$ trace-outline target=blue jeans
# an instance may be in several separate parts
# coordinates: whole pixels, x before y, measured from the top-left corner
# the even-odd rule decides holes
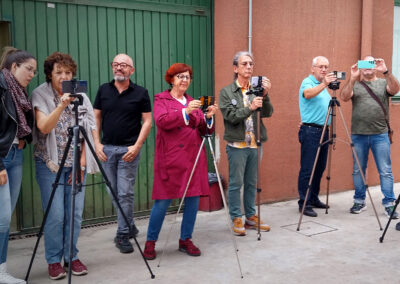
[[[64,256],[64,261],[69,262],[69,247],[70,225],[70,208],[71,204],[72,188],[67,182],[72,171],[72,167],[64,167],[61,173],[59,184],[56,190],[44,228],[45,252],[46,261],[50,264],[60,262]],[[36,179],[40,188],[43,210],[45,211],[47,207],[56,177],[56,173],[51,172],[46,165],[41,159],[36,158]],[[81,228],[82,216],[84,205],[85,188],[82,186],[82,191],[77,193],[75,197],[74,227],[73,242],[73,253],[72,260],[78,259],[78,250],[76,246]],[[84,184],[85,178],[82,183]]]
[[[298,135],[299,142],[301,143],[301,162],[300,160],[301,167],[299,172],[298,183],[299,200],[298,204],[301,209],[303,206],[314,163],[322,134],[322,129],[317,127],[302,125],[300,128]],[[306,201],[306,206],[308,206],[319,201],[319,196],[321,179],[326,166],[329,144],[327,143],[321,147],[310,188],[307,203]],[[329,139],[329,132],[327,127],[323,142]]]
[[[3,160],[7,174],[7,183],[0,186],[0,254],[0,264],[5,263],[7,258],[8,243],[9,235],[9,231],[12,213],[16,205],[20,190],[22,179],[22,170],[23,158],[22,149],[20,150],[17,148],[18,144],[13,144],[7,156]]]
[[[171,202],[171,199],[164,199],[162,200],[155,200],[151,213],[148,227],[147,236],[147,241],[157,241],[165,216],[167,210]],[[184,201],[183,217],[181,225],[181,230],[180,239],[183,240],[188,239],[186,238],[192,239],[192,235],[195,223],[198,210],[200,197],[196,196],[194,197],[186,197]]]
[[[381,191],[384,196],[381,203],[385,206],[390,206],[395,200],[395,196],[393,190],[393,177],[391,165],[390,150],[390,143],[387,132],[383,134],[369,135],[351,135],[354,144],[354,148],[359,160],[364,176],[367,167],[369,150],[371,148],[374,158],[380,177]],[[354,163],[353,166],[353,181],[355,189],[354,202],[361,203],[365,203],[366,193],[366,188],[363,181],[357,164],[353,156]]]
[[[140,152],[132,162],[126,162],[122,160],[122,157],[128,150],[127,146],[122,146],[104,145],[103,151],[107,157],[107,161],[103,163],[103,167],[108,179],[115,194],[118,198],[121,207],[131,227],[134,223],[133,217],[134,193],[133,189],[135,182],[138,167],[140,159]],[[109,188],[107,189],[113,200],[114,207],[117,209],[117,220],[118,224],[117,235],[127,235],[129,232],[129,227],[126,222],[116,204]]]
[[[243,196],[245,215],[248,218],[256,214],[255,202],[257,182],[257,149],[247,148],[242,148],[242,149],[233,147],[226,145],[226,152],[228,156],[229,168],[229,177],[228,196],[230,216],[232,220],[237,217],[241,217],[242,216],[240,200],[241,200],[240,190],[243,184],[244,189]]]

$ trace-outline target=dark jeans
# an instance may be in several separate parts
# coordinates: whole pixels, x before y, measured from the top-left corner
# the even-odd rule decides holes
[[[300,208],[303,206],[311,174],[322,134],[322,129],[316,127],[301,125],[298,136],[301,144],[301,166],[298,179],[298,185],[299,199],[298,203]],[[325,143],[321,148],[315,170],[308,198],[306,205],[307,207],[319,200],[318,196],[320,191],[320,184],[322,176],[326,166],[329,144]],[[328,140],[329,136],[329,132],[327,128],[324,137],[324,141]]]

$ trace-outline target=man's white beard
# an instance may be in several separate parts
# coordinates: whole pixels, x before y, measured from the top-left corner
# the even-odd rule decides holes
[[[129,77],[122,76],[118,75],[115,75],[114,78],[115,81],[122,82],[129,79]]]

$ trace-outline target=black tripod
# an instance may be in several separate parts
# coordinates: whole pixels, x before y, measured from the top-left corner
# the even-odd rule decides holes
[[[243,276],[239,258],[238,255],[238,249],[233,230],[231,226],[231,222],[229,214],[227,210],[227,205],[223,188],[217,165],[215,156],[211,141],[212,135],[207,132],[206,129],[206,134],[203,136],[201,145],[198,152],[191,172],[183,195],[180,202],[175,218],[174,222],[171,226],[169,232],[168,232],[166,241],[164,245],[163,252],[161,256],[158,265],[159,267],[167,245],[169,240],[169,239],[173,226],[177,221],[178,216],[186,195],[195,170],[206,140],[208,141],[210,150],[213,160],[214,165],[216,172],[217,177],[220,191],[223,202],[227,223],[228,228],[231,236],[238,265],[241,277],[242,279]]]
[[[358,167],[360,170],[360,174],[369,197],[376,217],[381,231],[382,227],[375,207],[363,172],[348,129],[341,109],[340,104],[336,97],[336,90],[339,89],[340,83],[341,82],[336,81],[329,83],[329,88],[333,90],[333,94],[329,104],[328,112],[326,116],[321,137],[312,170],[306,193],[301,212],[298,224],[297,230],[299,232],[302,219],[308,198],[309,193],[313,179],[317,163],[322,146],[329,143],[328,158],[328,169],[326,178],[327,180],[326,213],[328,215],[329,188],[330,190],[330,179],[331,167],[332,151],[334,148],[337,140],[347,144],[350,146]],[[336,138],[336,106],[339,111],[342,122],[347,135],[348,141],[343,140]],[[330,131],[328,140],[324,141],[324,135],[328,127],[329,119],[331,119]]]
[[[392,220],[395,213],[398,205],[400,202],[400,194],[399,194],[397,199],[396,199],[394,208],[386,225],[381,237],[379,239],[380,243],[382,243],[386,234],[386,233],[391,221]]]
[[[257,195],[257,212],[258,216],[257,229],[257,240],[261,241],[261,234],[260,229],[261,223],[261,215],[260,211],[261,199],[261,192],[262,190],[260,184],[260,180],[259,176],[261,159],[261,148],[262,146],[260,138],[261,120],[261,107],[256,109],[256,121],[257,125],[256,130],[256,134],[257,156],[257,183],[256,187]],[[258,97],[262,97],[264,89],[261,87],[262,81],[262,76],[258,76],[258,83],[257,87],[254,88],[254,91],[250,91],[246,93],[248,94],[254,94]]]
[[[143,254],[142,250],[135,236],[132,232],[132,228],[124,212],[121,207],[117,197],[105,173],[100,161],[97,156],[95,151],[89,140],[85,130],[78,122],[78,106],[83,104],[83,99],[82,95],[74,94],[69,95],[75,97],[78,99],[71,102],[73,105],[73,110],[75,114],[75,126],[68,128],[68,139],[58,172],[57,172],[55,180],[52,186],[52,190],[49,201],[47,205],[34,249],[25,279],[25,281],[28,281],[29,276],[41,237],[43,233],[45,224],[52,204],[56,189],[57,189],[61,175],[72,141],[74,141],[73,150],[72,182],[70,218],[69,250],[69,256],[68,283],[71,284],[72,262],[72,254],[74,226],[75,200],[76,194],[82,190],[82,187],[80,171],[80,158],[81,152],[79,135],[81,132],[90,150],[94,157],[106,184],[109,188],[112,194],[116,204],[130,230],[130,235],[132,235],[146,265],[151,275],[151,279],[155,277]]]

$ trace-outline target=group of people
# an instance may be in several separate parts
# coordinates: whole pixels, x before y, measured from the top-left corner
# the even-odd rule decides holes
[[[398,212],[394,211],[395,205],[395,197],[393,189],[393,178],[390,153],[390,126],[388,114],[389,110],[389,98],[399,92],[400,84],[387,67],[384,59],[367,56],[363,59],[375,63],[375,68],[359,69],[357,63],[351,66],[350,77],[341,90],[339,96],[345,102],[352,100],[351,140],[353,144],[355,155],[353,155],[353,180],[355,191],[353,205],[350,209],[350,213],[358,214],[367,209],[365,201],[367,185],[365,181],[365,177],[368,160],[369,150],[371,149],[380,177],[381,190],[383,195],[382,204],[388,217],[399,218]],[[312,59],[311,74],[303,80],[299,92],[299,104],[302,123],[298,134],[301,147],[301,166],[298,178],[299,208],[300,213],[305,202],[304,216],[317,217],[317,213],[312,208],[326,208],[328,205],[319,200],[320,182],[327,163],[328,150],[329,128],[325,133],[320,146],[320,141],[325,121],[328,126],[331,119],[326,119],[331,98],[327,89],[331,83],[337,79],[335,74],[329,71],[329,60],[321,55]],[[314,161],[316,165],[312,181],[310,182]],[[307,189],[310,184],[308,197],[305,201]],[[315,161],[319,147],[320,151],[317,161]],[[381,74],[383,78],[379,78],[377,74]]]
[[[16,204],[22,180],[22,149],[33,140],[36,177],[40,189],[43,211],[47,208],[57,173],[60,174],[60,183],[56,189],[44,230],[45,254],[50,279],[64,278],[68,269],[75,275],[86,275],[88,270],[78,257],[77,243],[81,226],[85,192],[84,187],[75,196],[74,228],[72,256],[69,255],[69,236],[72,172],[74,160],[72,146],[67,151],[68,129],[75,124],[71,101],[77,99],[62,91],[62,82],[71,80],[76,75],[77,65],[69,54],[55,52],[47,57],[44,63],[45,82],[34,89],[30,100],[25,89],[37,72],[37,60],[26,51],[7,48],[3,54],[0,76],[0,243],[0,283],[26,283],[7,273],[6,262],[11,215]],[[148,227],[144,255],[149,261],[156,258],[155,246],[168,208],[172,199],[186,197],[178,246],[179,250],[191,256],[201,256],[201,250],[193,244],[192,238],[200,197],[209,194],[206,149],[199,149],[203,136],[214,132],[214,116],[219,107],[215,104],[201,110],[201,102],[186,94],[193,78],[192,66],[182,63],[174,63],[165,72],[165,80],[171,87],[154,96],[153,115],[157,130],[154,162],[153,203]],[[83,102],[78,108],[79,123],[86,131],[111,185],[107,190],[115,196],[114,205],[118,202],[117,218],[118,226],[114,241],[121,253],[133,253],[133,247],[129,239],[139,234],[133,218],[133,191],[139,163],[141,149],[152,127],[152,106],[148,91],[130,80],[135,70],[132,58],[125,54],[117,54],[112,62],[113,80],[99,87],[93,106],[86,94],[82,94]],[[251,53],[242,51],[234,55],[233,62],[234,81],[220,91],[219,105],[224,121],[226,146],[229,168],[228,200],[233,232],[242,237],[248,229],[271,230],[256,214],[255,203],[257,180],[258,147],[267,140],[267,132],[262,120],[257,118],[258,111],[261,118],[270,117],[274,111],[269,96],[271,81],[264,76],[261,82],[261,91],[255,91],[251,83],[255,62]],[[389,96],[399,92],[399,83],[386,67],[384,60],[367,57],[376,62],[376,68],[358,70],[357,65],[351,66],[351,77],[340,94],[343,101],[353,101],[352,138],[364,175],[367,164],[368,152],[371,147],[380,174],[386,212],[390,215],[394,207],[393,179],[390,162],[390,145],[386,120],[380,107],[361,85],[363,81],[378,95],[387,111]],[[312,60],[311,74],[302,82],[299,93],[301,121],[299,140],[301,144],[301,165],[298,182],[300,211],[305,201],[305,216],[317,217],[313,208],[327,208],[318,198],[321,178],[326,165],[328,145],[322,146],[307,201],[305,197],[330,100],[327,86],[337,78],[328,72],[329,62],[327,58],[319,56]],[[87,175],[100,170],[84,139],[80,141],[80,173],[83,185]],[[365,210],[365,186],[355,161],[353,176],[356,190],[351,214]],[[190,183],[189,178],[198,153],[198,163]],[[244,223],[241,208],[241,189],[243,185]],[[385,79],[377,79],[376,72],[382,72]],[[324,140],[330,138],[327,130]]]

